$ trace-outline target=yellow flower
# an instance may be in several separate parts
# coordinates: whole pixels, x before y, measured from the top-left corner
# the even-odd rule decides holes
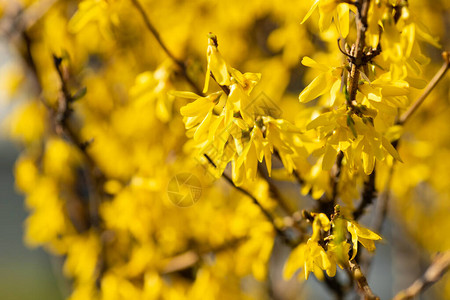
[[[251,99],[250,94],[254,87],[259,82],[261,78],[261,74],[257,73],[245,73],[243,74],[236,69],[232,69],[232,75],[231,79],[232,83],[229,88],[230,88],[230,93],[227,100],[227,109],[232,110],[234,114],[235,112],[239,112],[242,117],[247,123],[250,127],[254,123],[256,114],[255,109],[258,108],[251,105]]]
[[[230,75],[228,69],[227,64],[218,49],[217,38],[214,34],[210,33],[208,36],[207,59],[207,68],[205,76],[205,83],[203,93],[206,93],[208,90],[211,73],[219,85],[226,85],[226,86],[230,85]]]
[[[334,0],[315,0],[315,1],[308,12],[302,20],[302,24],[310,17],[317,7],[319,7],[320,16],[319,21],[319,25],[320,31],[324,31],[328,29],[333,19],[337,26],[342,37],[346,38],[349,32],[349,15],[350,9],[354,10],[355,9],[346,3],[340,3],[340,1]]]
[[[388,153],[397,160],[402,161],[397,151],[392,145],[381,133],[377,132],[371,122],[371,119],[375,112],[364,106],[359,106],[360,116],[351,113],[344,107],[328,112],[322,114],[310,122],[307,126],[307,130],[317,129],[319,139],[325,141],[325,144],[313,153],[317,156],[323,156],[322,165],[322,170],[330,170],[334,164],[338,151],[344,151],[349,167],[362,166],[365,173],[370,174],[373,170],[375,159],[381,161],[385,159]]]
[[[114,1],[96,0],[84,0],[79,4],[78,9],[71,19],[68,24],[68,30],[73,33],[77,33],[87,26],[90,22],[96,23],[97,26],[102,35],[107,38],[113,38],[113,34],[111,29],[111,25],[118,25],[119,23],[118,13],[112,4],[114,4]]]
[[[31,157],[23,156],[16,161],[15,166],[15,184],[18,190],[25,193],[31,193],[36,187],[38,183],[39,175],[39,171],[34,161]]]
[[[303,273],[299,273],[298,279],[308,279],[311,272],[319,279],[323,279],[323,270],[326,270],[329,276],[334,276],[336,271],[336,265],[333,267],[327,254],[323,248],[315,241],[309,239],[307,243],[303,243],[296,247],[291,253],[284,267],[283,274],[283,278],[286,280],[291,278],[298,269],[303,269]]]
[[[351,260],[356,256],[358,247],[358,242],[360,242],[367,250],[371,251],[375,251],[375,246],[374,241],[383,239],[379,235],[375,233],[368,229],[361,226],[355,221],[351,220],[347,220],[347,231],[351,234],[353,247],[353,254]]]
[[[303,269],[304,273],[299,273],[298,279],[304,278],[307,279],[312,271],[318,279],[323,280],[323,271],[326,271],[328,276],[334,276],[336,272],[336,263],[334,263],[335,259],[331,258],[329,254],[325,250],[319,243],[321,230],[326,232],[330,230],[331,224],[328,218],[325,214],[321,213],[319,214],[311,214],[314,218],[313,225],[313,233],[311,238],[305,243],[303,243],[296,247],[291,253],[284,267],[283,274],[284,279],[289,279],[299,269]]]
[[[303,139],[305,139],[300,129],[284,119],[275,119],[271,117],[262,117],[266,131],[265,135],[271,151],[275,148],[277,150],[279,155],[286,170],[290,173],[296,168],[295,161],[298,157],[306,158],[309,154],[303,144]]]
[[[299,98],[300,102],[306,103],[326,93],[330,92],[330,102],[332,106],[335,102],[336,96],[341,87],[341,83],[342,67],[331,67],[324,64],[318,63],[309,57],[305,56],[302,60],[302,64],[311,68],[318,69],[321,73],[300,93]]]
[[[184,116],[183,121],[184,119],[186,130],[195,129],[193,136],[195,140],[199,140],[203,137],[207,136],[212,119],[214,106],[218,103],[223,93],[221,92],[217,92],[209,95],[205,97],[202,97],[194,93],[188,92],[173,92],[172,95],[192,99],[196,99],[195,101],[188,104],[180,109],[181,114]]]

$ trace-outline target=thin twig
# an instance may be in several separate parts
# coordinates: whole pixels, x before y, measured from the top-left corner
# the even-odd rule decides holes
[[[100,170],[91,156],[87,151],[86,144],[80,140],[78,136],[68,123],[68,119],[72,111],[71,106],[73,99],[68,87],[67,80],[67,70],[63,69],[62,64],[62,59],[53,55],[54,66],[60,79],[61,89],[61,94],[58,100],[58,108],[53,112],[55,121],[55,130],[58,135],[66,139],[79,149],[84,158],[88,172],[86,172],[86,184],[89,190],[89,215],[91,228],[96,231],[99,237],[101,246],[101,250],[97,259],[96,276],[96,286],[100,289],[101,280],[106,269],[105,252],[106,250],[104,237],[99,214],[99,207],[103,197],[105,195],[102,187],[106,181],[104,174]]]
[[[231,178],[225,173],[223,173],[222,176],[227,182],[237,190],[239,191],[250,198],[254,204],[258,206],[266,218],[272,225],[274,229],[280,237],[282,237],[283,241],[287,244],[291,246],[295,246],[287,235],[285,231],[281,229],[276,225],[274,217],[264,208],[258,199],[249,192],[246,190],[236,185]],[[212,159],[206,154],[204,154],[204,156],[212,166],[216,168],[216,166]]]
[[[139,12],[142,17],[147,28],[155,38],[160,46],[164,51],[180,69],[183,76],[196,93],[203,96],[201,89],[199,88],[188,74],[186,65],[183,60],[176,58],[174,54],[169,50],[163,41],[159,33],[150,20],[145,10],[138,0],[130,0]]]
[[[305,229],[301,226],[300,222],[301,218],[297,218],[296,216],[301,215],[296,213],[296,211],[291,209],[290,205],[285,201],[281,192],[278,188],[267,175],[262,169],[261,164],[258,164],[258,172],[263,179],[268,183],[269,187],[269,191],[271,195],[279,205],[284,212],[288,216],[283,218],[285,226],[290,227],[295,227],[299,232],[302,236],[305,232]]]
[[[339,180],[341,173],[342,163],[344,156],[343,152],[340,150],[337,156],[336,161],[330,173],[330,178],[331,192],[328,196],[326,192],[318,201],[318,206],[315,211],[325,213],[329,218],[334,212],[335,205],[337,201],[338,191],[338,186]]]
[[[421,95],[411,106],[399,119],[397,123],[398,125],[402,125],[406,123],[410,119],[411,115],[415,112],[438,83],[444,76],[450,67],[450,52],[445,50],[442,54],[444,61],[441,67],[428,84]]]
[[[364,182],[364,186],[362,194],[361,201],[357,209],[353,212],[353,216],[354,220],[357,220],[364,214],[366,207],[372,204],[373,200],[376,196],[375,181],[375,173],[376,175],[375,168],[370,175],[369,174],[368,180]]]
[[[350,55],[353,58],[350,60],[351,64],[349,79],[347,106],[353,110],[357,92],[360,75],[359,68],[367,63],[366,54],[364,53],[366,32],[368,28],[367,17],[370,4],[370,0],[360,0],[353,3],[357,8],[356,18],[357,32],[357,36],[355,44],[352,47]],[[364,209],[367,203],[371,203],[372,201],[363,195],[373,195],[374,187],[365,184],[360,210],[356,212],[358,216]],[[373,174],[368,183],[375,182],[375,174]],[[333,207],[327,206],[329,211]],[[337,184],[334,181],[333,184]]]
[[[167,262],[162,270],[162,274],[167,274],[180,271],[191,267],[196,264],[200,261],[201,257],[207,254],[212,253],[216,254],[233,248],[239,245],[248,239],[248,237],[244,237],[240,238],[236,238],[221,245],[207,249],[191,250],[186,251],[175,256],[167,260]]]
[[[379,300],[380,298],[376,295],[373,292],[368,284],[368,282],[365,276],[362,272],[360,267],[354,260],[350,260],[352,261],[349,261],[349,267],[353,277],[354,281],[356,281],[360,292],[364,298],[366,300]]]
[[[388,177],[386,179],[385,189],[379,197],[377,211],[372,223],[372,228],[377,232],[381,232],[384,221],[387,215],[389,204],[391,185],[393,174],[394,172],[395,160],[390,168]]]
[[[62,68],[62,59],[53,55],[54,66],[60,80],[61,90],[61,94],[58,100],[58,108],[53,112],[55,121],[55,130],[58,135],[72,143],[82,154],[85,160],[89,170],[88,175],[88,185],[91,189],[90,210],[91,225],[96,228],[99,227],[99,222],[98,207],[101,201],[103,188],[101,188],[106,180],[105,176],[98,167],[86,148],[86,142],[81,141],[77,134],[67,122],[72,111],[71,106],[73,98],[69,90],[67,82],[67,71]]]
[[[363,60],[365,43],[365,37],[368,25],[367,22],[367,17],[370,4],[370,0],[361,0],[354,3],[357,7],[356,21],[357,27],[357,38],[351,53],[354,58],[354,60],[351,65],[351,67],[348,92],[349,92],[349,97],[347,105],[352,108],[354,106],[353,102],[356,98],[356,94],[358,89],[359,75],[359,67],[363,64]]]
[[[301,177],[297,170],[293,169],[292,171],[292,175],[296,178],[296,180],[300,186],[304,185],[305,182],[303,178],[301,178]],[[282,160],[278,150],[276,149],[274,149],[274,154],[278,159],[281,163],[282,161]]]
[[[392,300],[407,300],[414,299],[421,293],[429,287],[441,279],[445,273],[449,270],[450,266],[450,251],[449,251],[436,255],[436,257],[428,268],[423,276],[415,281],[411,286],[406,289],[399,292]]]
[[[444,76],[446,72],[450,66],[450,52],[445,50],[442,54],[444,61],[442,66],[434,76],[427,86],[424,91],[409,109],[401,116],[397,122],[397,125],[404,125],[406,121],[410,119],[412,115],[419,107],[423,103],[426,98]],[[380,197],[379,204],[378,213],[373,222],[373,227],[376,231],[380,232],[386,216],[387,214],[387,209],[390,196],[390,189],[391,181],[393,174],[393,169],[395,165],[396,161],[394,160],[389,173],[388,177],[386,181],[386,189]],[[396,150],[399,144],[400,139],[396,139],[392,144]]]
[[[433,77],[427,86],[424,91],[409,109],[401,116],[397,122],[397,125],[404,125],[406,121],[410,119],[412,115],[419,107],[423,103],[426,98],[436,86],[441,79],[443,78],[450,66],[450,51],[445,51],[441,54],[444,60],[443,64],[436,74]],[[377,214],[373,221],[373,227],[377,232],[381,232],[382,227],[387,214],[388,207],[388,203],[390,198],[390,190],[391,180],[393,175],[393,171],[396,161],[394,160],[392,165],[390,169],[388,177],[386,181],[386,188],[382,195],[380,196]],[[400,139],[396,139],[392,144],[396,150],[399,144]],[[365,263],[369,267],[371,263],[371,259]],[[356,212],[355,210],[354,216]]]
[[[49,126],[55,134],[67,140],[79,149],[84,159],[87,171],[85,175],[86,185],[89,190],[88,198],[89,208],[84,209],[84,205],[82,200],[78,200],[76,204],[77,208],[82,208],[81,211],[89,211],[88,215],[81,212],[76,212],[74,216],[73,211],[69,211],[69,216],[74,224],[75,228],[81,232],[89,228],[97,231],[100,239],[102,241],[100,226],[100,219],[98,213],[98,208],[102,195],[102,188],[105,178],[91,157],[86,150],[86,143],[81,142],[78,136],[68,124],[68,119],[71,113],[70,102],[73,98],[70,93],[67,83],[67,71],[62,68],[60,59],[54,56],[54,66],[59,77],[60,81],[60,93],[57,108],[54,108],[47,103],[43,97],[38,97],[47,109],[52,117],[52,121]],[[32,51],[32,39],[25,30],[22,34],[26,47],[26,52],[24,56],[36,82],[38,94],[42,91],[42,87],[37,66],[34,59]],[[103,247],[98,259],[96,274],[96,282],[98,288],[105,268],[104,253],[104,247]],[[73,207],[69,200],[68,198],[68,208]]]
[[[277,199],[277,201],[284,212],[288,215],[292,215],[295,211],[291,209],[291,208],[288,203],[285,202],[278,188],[271,180],[263,171],[261,166],[259,163],[258,168],[258,172],[263,179],[267,182],[269,186],[269,190],[272,196]]]

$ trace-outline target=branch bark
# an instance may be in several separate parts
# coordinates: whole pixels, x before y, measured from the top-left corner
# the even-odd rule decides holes
[[[443,51],[442,56],[444,61],[441,67],[437,73],[433,77],[426,87],[421,95],[411,106],[399,119],[397,123],[399,125],[403,125],[409,120],[411,116],[420,106],[435,87],[444,76],[450,67],[450,51]]]
[[[351,272],[352,276],[354,280],[357,284],[359,289],[359,291],[364,298],[364,300],[379,300],[380,298],[376,295],[375,295],[371,289],[365,276],[361,270],[360,266],[353,260],[349,261],[349,268]]]
[[[364,186],[361,201],[357,209],[353,212],[353,216],[354,220],[357,220],[364,214],[366,207],[373,203],[373,199],[376,197],[375,180],[376,175],[375,168],[372,173],[369,175],[368,180],[364,182]]]
[[[449,270],[450,266],[450,251],[447,251],[436,256],[432,263],[421,278],[417,279],[411,286],[406,289],[399,292],[392,300],[407,300],[414,299],[421,293],[429,287],[441,279],[445,273]]]
[[[258,206],[263,214],[266,218],[272,225],[277,234],[281,237],[286,244],[292,247],[296,247],[296,244],[291,241],[291,240],[284,230],[281,229],[276,225],[274,217],[270,214],[270,212],[265,209],[258,199],[249,192],[241,187],[237,186],[233,181],[232,178],[227,175],[228,174],[223,173],[222,176],[227,182],[237,190],[239,191],[250,198],[254,204]],[[213,167],[216,167],[215,163],[212,160],[207,154],[204,154],[204,156]]]
[[[363,60],[365,44],[365,37],[368,25],[367,20],[368,11],[370,4],[370,0],[360,0],[355,3],[357,10],[356,18],[357,32],[357,38],[352,50],[352,55],[354,59],[351,65],[350,77],[349,84],[348,93],[349,91],[349,97],[347,105],[350,107],[353,107],[353,102],[356,98],[357,88],[358,90],[359,74],[359,69],[363,64],[364,60]]]
[[[218,246],[207,249],[191,250],[186,251],[175,256],[167,260],[167,262],[162,271],[162,274],[167,274],[177,272],[191,267],[199,262],[203,256],[207,254],[212,253],[216,254],[233,248],[238,246],[249,238],[243,237],[241,238],[237,238]]]
[[[142,17],[147,28],[157,41],[158,43],[164,51],[179,68],[183,76],[187,82],[194,90],[198,95],[203,95],[202,90],[198,87],[190,76],[189,76],[185,62],[182,60],[177,58],[168,48],[162,40],[159,33],[150,20],[145,10],[138,0],[131,0],[133,4],[136,8]]]
[[[97,260],[96,275],[96,286],[100,289],[101,280],[106,269],[106,250],[104,238],[104,230],[102,227],[99,212],[99,207],[103,199],[106,195],[103,190],[103,186],[106,181],[106,177],[97,166],[95,161],[87,151],[86,147],[88,143],[82,142],[76,133],[69,124],[69,117],[72,111],[71,105],[74,100],[67,83],[68,77],[68,72],[62,66],[62,59],[53,55],[54,66],[60,79],[61,93],[58,101],[58,105],[57,109],[52,111],[54,118],[54,124],[55,132],[62,138],[64,138],[80,150],[82,154],[86,164],[85,166],[87,170],[86,175],[86,184],[89,190],[88,199],[89,197],[89,220],[90,228],[94,230],[98,235],[100,242],[101,250]]]

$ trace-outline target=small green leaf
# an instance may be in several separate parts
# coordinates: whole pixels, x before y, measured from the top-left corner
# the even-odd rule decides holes
[[[73,102],[78,100],[82,98],[86,95],[87,91],[87,87],[84,87],[80,89],[72,96],[71,101]]]
[[[348,114],[347,117],[347,125],[351,130],[355,138],[357,138],[357,133],[355,127],[354,128],[355,123],[350,114]]]
[[[347,103],[350,102],[350,97],[347,89],[347,85],[345,83],[343,86],[343,92]]]

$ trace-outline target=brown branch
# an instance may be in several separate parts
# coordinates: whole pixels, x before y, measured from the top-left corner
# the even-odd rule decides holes
[[[353,59],[351,64],[351,68],[349,82],[349,96],[347,105],[352,109],[354,108],[354,101],[355,101],[358,88],[358,84],[360,76],[360,72],[359,68],[366,65],[373,58],[381,53],[381,48],[380,44],[376,49],[369,49],[368,53],[364,53],[366,32],[368,28],[367,18],[370,5],[370,0],[360,0],[355,2],[357,9],[356,19],[357,31],[357,38],[355,43],[352,48]],[[372,203],[376,195],[375,180],[376,174],[374,169],[368,179],[364,184],[360,204],[357,209],[352,213],[355,220],[362,216],[366,207]]]
[[[349,268],[351,272],[353,278],[357,283],[359,289],[358,289],[361,294],[364,298],[366,300],[379,300],[380,298],[376,295],[374,294],[369,285],[367,279],[364,274],[363,274],[359,265],[353,260],[352,260],[350,261],[349,262]]]
[[[199,250],[189,250],[175,256],[167,260],[167,262],[162,270],[162,274],[167,274],[180,271],[191,267],[199,262],[202,256],[207,254],[212,253],[216,254],[233,248],[240,245],[243,242],[249,238],[244,237],[242,238],[237,238],[218,246],[209,249]]]
[[[281,237],[286,244],[293,247],[296,246],[287,235],[285,231],[281,229],[276,225],[274,217],[264,208],[258,199],[249,192],[241,187],[237,186],[229,176],[225,173],[223,173],[222,176],[227,182],[237,190],[245,195],[250,198],[255,205],[257,205],[266,218],[272,225],[277,234]],[[216,166],[212,159],[206,154],[203,154],[204,156],[211,165],[215,168],[216,168]]]
[[[391,184],[394,171],[394,169],[395,161],[394,161],[392,166],[390,167],[389,174],[386,180],[385,189],[379,198],[378,203],[377,211],[372,223],[372,228],[377,232],[381,232],[384,221],[387,215],[390,196]]]
[[[282,209],[287,215],[292,215],[295,211],[291,209],[291,208],[288,203],[285,202],[277,186],[271,181],[270,177],[266,176],[262,169],[261,164],[258,164],[258,172],[261,177],[262,178],[268,183],[269,189],[270,194],[275,198]]]
[[[164,51],[180,69],[183,76],[188,83],[194,90],[198,95],[203,95],[201,89],[199,88],[188,74],[186,65],[183,60],[176,58],[174,54],[169,50],[163,41],[159,33],[150,20],[145,10],[138,0],[131,0],[143,19],[147,29],[148,29],[155,38],[160,46]]]
[[[87,151],[86,146],[86,142],[82,142],[74,130],[69,126],[68,121],[70,115],[72,111],[71,106],[74,99],[68,88],[68,70],[62,67],[62,59],[53,55],[54,66],[60,79],[61,90],[61,94],[58,100],[58,107],[53,112],[55,123],[54,127],[56,132],[60,137],[64,138],[77,147],[82,154],[86,163],[87,172],[86,173],[86,184],[89,190],[88,199],[89,197],[89,215],[91,228],[95,230],[99,236],[101,247],[101,251],[98,257],[96,272],[96,286],[100,289],[101,280],[106,269],[105,252],[106,251],[104,230],[101,227],[101,222],[99,214],[99,207],[102,200],[106,195],[102,188],[106,180],[105,176],[97,166],[95,161]]]
[[[401,116],[397,122],[397,125],[404,125],[406,121],[410,119],[412,115],[419,107],[423,103],[426,98],[436,86],[441,79],[443,78],[450,66],[450,51],[445,51],[441,54],[444,60],[443,64],[436,74],[433,77],[427,86],[424,91],[409,109]],[[388,178],[386,182],[386,189],[380,197],[379,202],[379,206],[377,214],[373,221],[373,228],[378,232],[380,232],[385,219],[387,214],[388,204],[390,197],[390,187],[391,181],[393,174],[393,169],[396,162],[395,160],[390,170]],[[397,139],[392,143],[395,149],[397,149],[399,144],[400,139]],[[370,266],[370,261],[368,261],[366,265]],[[354,211],[354,216],[358,212]]]
[[[290,205],[285,201],[281,192],[277,186],[272,182],[271,178],[266,175],[263,171],[260,163],[258,166],[258,171],[261,177],[268,183],[270,195],[271,195],[287,216],[283,218],[284,224],[287,227],[295,227],[302,236],[305,232],[305,229],[301,226],[300,222],[301,218],[301,213],[291,209]]]
[[[89,228],[93,228],[98,234],[102,245],[104,241],[102,231],[100,228],[100,219],[98,213],[98,207],[102,197],[104,194],[102,189],[105,178],[93,159],[86,150],[87,143],[81,141],[75,131],[69,125],[69,119],[71,112],[71,101],[75,99],[70,93],[67,82],[68,78],[68,70],[62,67],[60,58],[53,56],[54,66],[60,80],[60,94],[58,98],[57,108],[55,108],[48,104],[43,97],[38,97],[48,111],[51,117],[50,127],[53,133],[68,141],[76,147],[81,153],[84,160],[86,172],[84,177],[88,191],[88,208],[84,208],[85,205],[82,200],[78,200],[77,203],[73,203],[71,199],[67,199],[67,204],[68,208],[80,210],[74,213],[69,211],[69,217],[74,224],[75,228],[81,232]],[[42,91],[42,85],[39,77],[39,73],[32,52],[32,45],[33,41],[26,31],[22,31],[22,35],[26,48],[23,54],[25,60],[35,80],[38,94]],[[97,268],[96,273],[97,275],[96,282],[98,288],[105,268],[104,253],[105,247],[102,247],[102,251],[98,258]],[[85,215],[83,211],[90,211]]]
[[[358,90],[359,74],[359,67],[363,65],[364,61],[363,62],[365,43],[365,37],[368,25],[367,22],[367,17],[370,4],[370,0],[360,0],[354,3],[357,7],[356,21],[357,29],[357,38],[355,43],[352,48],[352,52],[351,54],[354,58],[351,64],[351,68],[349,82],[349,86],[348,90],[349,94],[349,99],[347,99],[347,105],[352,109],[354,105],[353,102],[356,98],[357,88]]]
[[[301,177],[297,170],[293,169],[292,174],[295,178],[299,185],[303,185],[305,182],[303,178],[301,178]],[[278,158],[281,163],[282,161],[281,157],[277,149],[274,149],[274,155]]]
[[[83,156],[88,169],[88,185],[91,189],[89,205],[91,224],[93,227],[98,228],[99,224],[98,207],[104,193],[102,187],[106,180],[105,176],[98,167],[95,162],[95,161],[87,151],[88,142],[81,141],[77,134],[68,123],[72,110],[71,105],[73,101],[73,97],[69,90],[68,83],[68,70],[62,66],[62,59],[53,55],[54,66],[60,80],[61,92],[58,102],[57,109],[52,111],[54,118],[54,126],[56,134],[67,140],[77,148]]]
[[[450,251],[447,251],[436,256],[432,263],[428,268],[423,276],[415,281],[411,286],[406,289],[399,292],[392,300],[407,300],[414,299],[421,293],[435,283],[441,279],[445,273],[449,270],[450,266]]]
[[[415,112],[424,101],[431,92],[442,78],[443,78],[447,71],[450,67],[450,51],[444,51],[442,54],[444,61],[441,67],[428,84],[421,95],[411,106],[399,119],[397,123],[398,125],[402,125],[406,123],[410,119],[411,115]]]
[[[377,200],[377,204],[374,217],[372,221],[372,227],[375,232],[381,232],[388,212],[390,196],[391,184],[394,170],[395,160],[390,168],[389,173],[386,179],[385,184],[385,188]],[[360,263],[365,270],[369,270],[373,261],[374,256],[365,251],[360,258]]]
[[[334,211],[334,207],[337,199],[339,178],[340,178],[342,166],[342,162],[344,157],[344,153],[340,150],[337,156],[335,165],[333,166],[331,177],[332,192],[331,193],[331,200],[333,203],[333,213]]]

